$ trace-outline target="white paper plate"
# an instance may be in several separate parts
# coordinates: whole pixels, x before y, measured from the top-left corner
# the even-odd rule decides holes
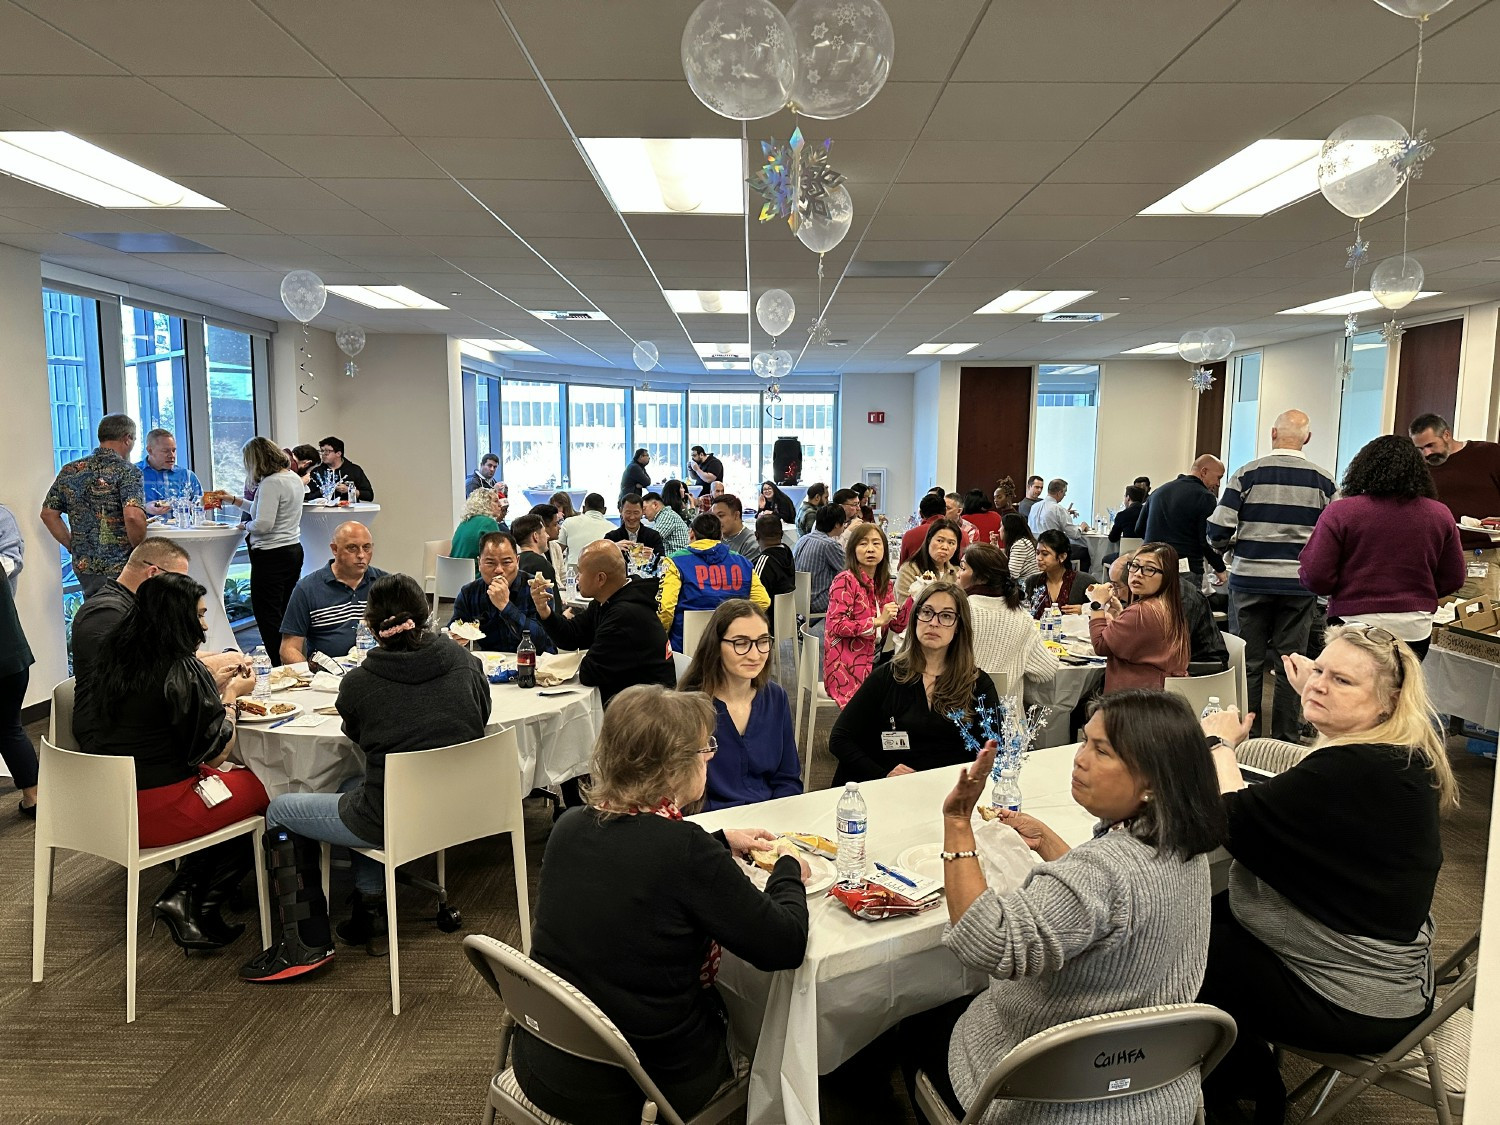
[[[238,713],[238,721],[242,723],[249,723],[259,725],[272,723],[291,718],[302,713],[304,709],[301,704],[291,702],[290,706],[294,709],[263,716],[256,716],[242,712]],[[278,701],[271,706],[281,707],[287,701]]]
[[[940,884],[944,882],[944,863],[940,855],[942,848],[940,843],[919,844],[908,848],[897,857],[896,866],[911,873],[936,880]]]
[[[797,855],[808,863],[811,875],[804,889],[809,896],[820,895],[827,891],[836,881],[836,868],[834,862],[820,855],[798,851]],[[754,864],[744,864],[743,868],[752,882],[760,889],[765,890],[770,874]]]

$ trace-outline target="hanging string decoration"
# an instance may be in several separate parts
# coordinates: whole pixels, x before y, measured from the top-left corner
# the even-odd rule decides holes
[[[356,376],[358,370],[353,358],[362,351],[366,343],[366,334],[360,326],[346,326],[338,330],[335,337],[336,342],[341,351],[347,356],[344,373],[351,378]]]
[[[1381,327],[1380,333],[1382,340],[1388,347],[1396,343],[1405,332],[1404,327],[1394,318]]]
[[[299,411],[305,412],[318,404],[318,398],[309,392],[302,380],[315,380],[315,373],[311,370],[310,323],[324,308],[327,298],[326,286],[317,274],[308,270],[294,270],[285,275],[280,286],[280,298],[289,313],[303,325],[303,334],[298,349],[299,392],[311,399],[311,404]]]

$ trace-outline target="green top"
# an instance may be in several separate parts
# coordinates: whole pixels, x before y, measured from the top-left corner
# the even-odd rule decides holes
[[[486,534],[502,530],[499,524],[493,517],[485,515],[475,515],[462,520],[457,526],[453,534],[450,546],[449,557],[477,559],[480,551],[480,540]]]
[[[8,581],[0,580],[0,676],[13,676],[34,664],[34,658],[22,628]]]

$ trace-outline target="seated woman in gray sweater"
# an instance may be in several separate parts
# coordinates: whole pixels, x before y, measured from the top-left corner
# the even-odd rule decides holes
[[[1182,699],[1159,692],[1127,691],[1104,697],[1084,728],[1071,779],[1074,799],[1100,821],[1093,839],[1071,850],[1048,826],[1025,813],[1001,815],[1043,859],[1019,889],[1002,897],[988,888],[976,854],[971,817],[994,762],[993,744],[964,772],[943,805],[946,898],[950,920],[943,941],[964,964],[990,975],[989,989],[904,1022],[905,1063],[924,1070],[960,1117],[992,1069],[1021,1040],[1055,1025],[1083,1017],[1153,1005],[1192,1002],[1203,978],[1209,935],[1209,852],[1223,840],[1224,813],[1216,799],[1214,766],[1195,715]],[[1200,1083],[1195,1071],[1158,1089],[1120,1100],[1070,1104],[998,1101],[982,1116],[985,1124],[1146,1125],[1192,1121]]]
[[[336,793],[288,793],[274,798],[266,813],[265,847],[273,909],[281,922],[281,939],[241,968],[241,977],[254,983],[289,980],[323,966],[334,954],[321,885],[317,840],[356,849],[383,846],[384,770],[386,755],[450,746],[483,737],[492,703],[481,663],[447,637],[426,628],[430,608],[421,587],[407,574],[381,576],[371,588],[363,620],[377,636],[377,648],[342,679],[336,704],[346,735],[364,752],[365,772],[347,780]],[[352,918],[336,927],[340,940],[378,956],[387,953],[384,874],[378,862],[352,851],[354,886]]]

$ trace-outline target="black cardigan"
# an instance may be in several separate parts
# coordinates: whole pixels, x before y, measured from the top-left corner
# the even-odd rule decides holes
[[[1233,857],[1305,914],[1337,932],[1395,942],[1412,942],[1429,914],[1442,855],[1439,833],[1438,794],[1420,757],[1408,761],[1407,748],[1376,744],[1353,744],[1319,748],[1293,768],[1263,782],[1224,796],[1229,828],[1227,847]]]
[[[971,762],[973,758],[954,722],[930,708],[920,678],[904,685],[895,680],[893,662],[874,668],[837,718],[829,739],[829,750],[840,761],[832,783],[836,788],[851,780],[864,781],[885,777],[899,763],[918,771]],[[978,669],[970,706],[982,695],[988,707],[999,704],[998,692],[988,674]],[[894,729],[907,732],[911,746],[910,750],[888,751],[882,748],[881,732]]]

